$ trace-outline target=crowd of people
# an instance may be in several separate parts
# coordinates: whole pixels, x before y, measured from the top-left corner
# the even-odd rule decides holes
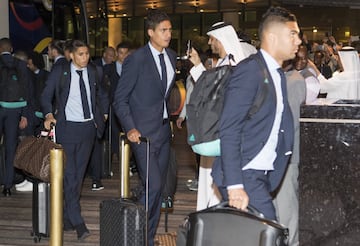
[[[33,185],[25,178],[14,180],[13,161],[19,136],[38,135],[44,127],[49,130],[51,122],[56,125],[57,140],[64,148],[67,161],[64,178],[64,230],[76,230],[79,240],[86,238],[90,233],[81,214],[80,199],[82,183],[88,167],[94,191],[104,189],[100,164],[102,141],[110,134],[104,134],[110,127],[112,140],[111,153],[118,154],[118,134],[123,129],[130,142],[141,182],[146,185],[146,147],[138,138],[145,136],[151,139],[149,179],[149,246],[154,245],[154,238],[160,217],[161,192],[165,182],[169,159],[171,135],[169,105],[169,95],[177,75],[177,54],[169,48],[172,30],[171,20],[165,12],[153,10],[146,19],[146,31],[150,42],[135,50],[129,42],[121,42],[116,48],[106,47],[101,58],[91,61],[88,44],[78,40],[61,41],[53,40],[48,47],[48,55],[53,64],[50,72],[46,70],[42,55],[33,51],[27,53],[17,52],[12,55],[11,41],[7,38],[0,39],[0,64],[15,64],[19,67],[18,72],[25,89],[18,91],[21,95],[17,100],[7,99],[1,92],[0,105],[0,133],[4,135],[6,147],[6,173],[3,182],[3,196],[11,196],[11,189],[14,184],[17,191],[30,191]],[[245,210],[250,203],[269,219],[278,221],[290,228],[289,245],[299,245],[298,232],[298,203],[299,129],[300,105],[314,102],[320,96],[357,100],[360,96],[359,56],[356,50],[336,42],[334,36],[325,37],[321,43],[311,42],[300,31],[295,15],[281,7],[272,7],[264,14],[259,27],[260,47],[255,47],[238,35],[232,25],[224,22],[214,23],[207,33],[210,50],[204,53],[196,44],[186,53],[192,67],[182,75],[187,87],[186,102],[188,102],[192,89],[203,72],[209,68],[227,65],[233,66],[233,72],[225,92],[225,100],[219,123],[219,134],[221,142],[221,157],[200,156],[197,179],[197,210],[201,210],[225,200],[230,201],[228,205]],[[259,89],[263,88],[262,83],[269,84],[265,102],[251,118],[246,117]],[[186,120],[186,104],[176,122],[179,129]],[[145,203],[145,194],[141,193],[140,202]],[[265,66],[267,72],[260,73]]]

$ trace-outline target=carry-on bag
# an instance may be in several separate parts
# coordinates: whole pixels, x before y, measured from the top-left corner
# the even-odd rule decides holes
[[[101,168],[101,177],[107,179],[107,178],[111,178],[113,176],[111,160],[111,148],[110,143],[109,141],[104,139],[104,140],[101,141],[101,158],[100,162]]]
[[[221,245],[232,246],[286,246],[288,238],[288,229],[275,221],[269,220],[267,219],[255,209],[251,207],[248,207],[248,212],[229,207],[227,202],[225,202],[209,208],[189,214],[187,223],[184,224],[186,239],[186,246],[217,246]]]
[[[124,135],[121,135],[120,140],[121,162],[120,160],[121,186],[121,199],[111,199],[102,201],[100,205],[100,246],[112,246],[116,245],[129,246],[140,246],[147,245],[147,236],[148,220],[147,216],[148,206],[148,172],[147,170],[146,186],[146,203],[145,207],[138,202],[124,194],[129,194],[129,186],[127,185],[129,176],[129,158],[128,154],[131,153],[125,151],[125,146],[130,144]],[[149,140],[143,137],[139,139],[143,142],[146,142],[147,146],[147,169],[149,165]],[[128,189],[125,192],[122,188]]]
[[[61,145],[50,139],[49,135],[34,137],[36,136],[27,136],[21,141],[17,147],[15,156],[14,161],[14,167],[22,170],[26,173],[36,178],[45,182],[50,182],[50,149],[57,149],[61,148]],[[66,157],[64,154],[64,163],[66,163]],[[49,131],[50,133],[55,131]]]
[[[32,203],[32,230],[31,235],[35,243],[40,242],[41,238],[50,238],[50,176],[50,158],[48,157],[49,165],[48,163],[46,178],[38,179],[41,178],[37,175],[30,176],[28,177],[33,184]],[[46,143],[44,142],[47,146],[52,146],[57,148],[61,145],[56,144],[56,139],[55,126],[51,125],[52,129],[48,132],[42,132],[43,137],[39,137],[42,139],[47,139]],[[55,145],[48,145],[49,142]],[[48,180],[48,182],[44,182],[44,180]],[[50,148],[48,151],[50,155]]]

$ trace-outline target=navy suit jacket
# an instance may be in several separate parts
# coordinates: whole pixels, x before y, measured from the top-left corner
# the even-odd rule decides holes
[[[116,67],[116,63],[114,62],[115,63],[107,64],[105,65],[103,69],[104,74],[103,77],[104,82],[110,98],[110,102],[114,101],[113,100],[114,94],[120,77],[117,72]]]
[[[149,137],[152,143],[163,143],[163,134],[159,134],[159,130],[162,129],[164,105],[164,100],[168,101],[170,89],[165,93],[159,73],[154,59],[150,49],[149,45],[145,45],[126,58],[124,62],[121,76],[114,94],[114,110],[122,126],[126,132],[135,128],[145,137]],[[176,53],[170,49],[166,49],[174,70],[176,63]],[[175,74],[170,86],[171,88],[175,80]]]
[[[44,116],[49,113],[53,113],[57,121],[57,125],[58,139],[67,138],[61,134],[62,127],[64,127],[66,123],[65,107],[69,96],[71,79],[70,63],[65,63],[64,67],[60,65],[54,66],[50,73],[41,97],[41,105]],[[97,136],[101,138],[105,127],[104,114],[107,114],[109,105],[108,98],[106,93],[101,85],[102,71],[95,66],[89,64],[87,67],[88,71],[88,75],[91,94],[92,110],[94,116],[94,120],[97,127]],[[53,99],[55,95],[56,114],[53,110]]]
[[[242,168],[252,160],[260,151],[268,140],[273,124],[275,118],[276,108],[276,94],[274,84],[270,76],[269,81],[269,89],[264,102],[260,109],[250,119],[246,118],[256,96],[257,91],[263,88],[260,83],[265,83],[265,76],[261,67],[254,57],[251,56],[237,65],[231,77],[227,88],[225,94],[224,108],[221,117],[220,124],[221,156],[216,159],[214,163],[212,175],[216,184],[221,187],[225,187],[237,184],[243,184],[242,173]],[[282,178],[288,162],[289,155],[289,151],[292,151],[293,141],[293,121],[286,95],[286,85],[282,84],[284,110],[282,116],[280,128],[278,135],[277,155],[274,165],[274,171],[269,171],[269,178],[271,185],[271,190],[276,189]],[[265,62],[263,57],[259,51],[256,55]]]

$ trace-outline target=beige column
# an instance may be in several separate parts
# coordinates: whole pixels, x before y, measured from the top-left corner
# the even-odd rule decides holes
[[[111,46],[115,48],[122,40],[122,18],[109,18],[108,21],[108,46]]]
[[[0,38],[7,37],[9,37],[9,7],[8,0],[1,0],[0,3],[0,24],[1,22],[0,29]]]

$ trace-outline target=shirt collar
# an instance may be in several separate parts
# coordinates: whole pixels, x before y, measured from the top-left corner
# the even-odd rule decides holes
[[[62,55],[59,56],[54,59],[54,63],[60,59],[61,58],[66,58]]]
[[[152,46],[151,42],[149,40],[148,44],[150,48],[151,52],[153,55],[154,56],[158,57],[160,53],[161,54],[164,54],[165,57],[166,53],[167,55],[165,47],[162,52],[160,52]]]
[[[85,71],[87,71],[87,67],[79,68],[75,66],[73,62],[71,62],[71,70],[74,71],[80,70]]]
[[[276,70],[281,67],[279,65],[276,61],[269,53],[262,49],[260,49],[260,51],[263,56],[267,66],[268,66],[268,67],[270,71],[275,70]]]

